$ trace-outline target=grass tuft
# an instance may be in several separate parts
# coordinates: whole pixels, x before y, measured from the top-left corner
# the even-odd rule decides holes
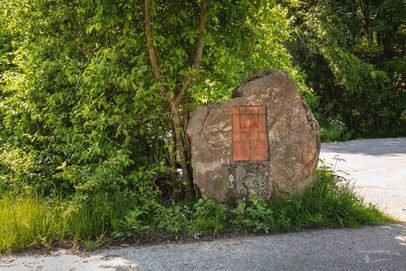
[[[51,241],[64,238],[65,224],[63,220],[61,210],[54,204],[33,196],[15,196],[7,195],[0,198],[0,252],[37,245],[49,245]]]

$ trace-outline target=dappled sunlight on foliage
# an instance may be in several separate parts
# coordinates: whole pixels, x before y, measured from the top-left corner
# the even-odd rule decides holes
[[[0,178],[4,181],[0,186],[5,189],[25,189],[29,186],[42,193],[54,193],[70,196],[78,192],[84,196],[91,193],[125,191],[154,198],[161,195],[157,188],[166,189],[162,195],[170,198],[182,191],[186,186],[177,180],[176,171],[184,163],[179,160],[179,144],[174,134],[183,133],[185,126],[175,130],[171,122],[173,111],[159,91],[160,83],[156,81],[151,70],[145,35],[143,8],[141,4],[116,1],[95,4],[91,1],[51,2],[36,1],[26,2],[5,1],[6,14],[1,18],[3,45],[1,52],[1,69],[0,116],[1,120],[0,143]],[[207,5],[207,24],[198,80],[187,91],[189,101],[182,101],[179,109],[183,115],[183,122],[187,124],[187,117],[197,104],[222,101],[230,98],[232,89],[259,70],[273,68],[287,70],[294,79],[312,107],[317,106],[317,99],[304,83],[304,75],[299,68],[291,66],[291,58],[283,44],[290,39],[293,20],[288,18],[288,9],[268,1],[243,1],[238,5],[210,1]],[[151,1],[151,11],[155,49],[160,56],[160,68],[164,85],[170,98],[179,94],[179,86],[192,68],[190,58],[196,47],[199,22],[199,3],[189,2],[185,5],[178,1]],[[189,147],[184,133],[185,148]],[[170,186],[167,181],[178,184]]]

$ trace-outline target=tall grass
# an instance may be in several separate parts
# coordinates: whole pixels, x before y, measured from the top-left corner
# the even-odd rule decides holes
[[[135,204],[132,198],[127,197],[124,193],[114,193],[112,194],[104,193],[95,194],[85,200],[81,200],[78,202],[73,201],[68,206],[66,221],[67,227],[66,225],[68,237],[72,238],[75,240],[85,240],[91,238],[96,238],[101,235],[103,235],[107,232],[112,232],[112,225],[119,219],[123,218],[126,212],[134,207]]]
[[[8,193],[0,198],[0,252],[17,250],[23,248],[38,245],[48,246],[52,241],[62,239],[66,237],[74,241],[84,241],[90,239],[94,239],[106,233],[112,232],[112,223],[120,218],[123,218],[125,213],[134,205],[129,199],[118,193],[113,195],[103,194],[97,194],[85,200],[69,201],[54,198],[50,199],[35,195],[16,195],[12,193]]]
[[[34,196],[15,196],[7,195],[0,198],[0,252],[36,245],[48,245],[51,241],[64,238],[65,225],[61,209],[54,204]]]
[[[373,206],[365,204],[349,185],[336,186],[333,172],[325,168],[317,171],[314,184],[302,192],[283,200],[264,201],[259,199],[239,200],[235,208],[231,208],[208,199],[200,199],[194,202],[180,202],[168,204],[162,204],[153,199],[142,204],[134,198],[122,193],[104,194],[94,194],[84,198],[73,200],[49,199],[31,195],[17,196],[11,194],[0,197],[0,252],[9,251],[35,245],[48,245],[51,241],[66,238],[75,241],[83,241],[86,247],[96,248],[104,243],[103,236],[133,239],[150,238],[158,234],[170,234],[176,237],[183,234],[198,236],[202,234],[219,235],[222,231],[236,230],[246,232],[280,232],[322,227],[358,227],[362,225],[387,223],[394,221]]]

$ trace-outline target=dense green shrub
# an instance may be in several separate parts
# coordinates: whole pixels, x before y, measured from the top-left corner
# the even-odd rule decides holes
[[[406,45],[405,41],[406,5],[405,1],[399,0],[355,1],[331,1],[290,0],[281,2],[288,7],[292,16],[296,19],[294,25],[296,29],[294,37],[288,45],[289,51],[293,57],[295,64],[300,66],[306,75],[306,84],[314,90],[319,99],[318,113],[327,119],[336,120],[344,124],[352,138],[361,137],[406,136]],[[322,127],[330,131],[330,123],[323,123]],[[327,140],[334,140],[329,135]]]
[[[179,198],[184,187],[176,175],[180,160],[174,138],[174,130],[171,123],[173,112],[161,94],[150,65],[146,40],[142,5],[136,2],[131,5],[119,0],[100,2],[90,0],[82,1],[38,1],[20,2],[5,0],[0,23],[0,189],[24,190],[30,187],[43,194],[55,193],[66,196],[125,191],[147,198]],[[287,9],[273,3],[244,1],[237,5],[226,2],[208,2],[208,22],[199,79],[188,91],[188,97],[181,101],[180,113],[185,123],[192,109],[198,104],[225,100],[231,96],[231,90],[257,71],[272,68],[287,70],[295,80],[311,106],[316,107],[317,99],[304,83],[304,75],[299,68],[291,66],[290,56],[282,43],[289,39],[292,20],[287,19]],[[189,63],[196,46],[199,17],[199,1],[192,1],[185,5],[178,1],[152,1],[155,42],[162,61],[163,85],[168,88],[170,96],[176,95],[184,77],[191,69]],[[241,30],[246,38],[241,40]]]

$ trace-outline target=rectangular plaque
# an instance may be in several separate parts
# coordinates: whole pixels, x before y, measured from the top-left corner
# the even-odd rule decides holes
[[[266,106],[243,106],[241,107],[232,107],[232,121],[233,127],[232,131],[233,147],[233,161],[255,161],[268,160],[268,148],[266,122]]]
[[[266,160],[268,155],[267,150],[267,141],[252,141],[250,142],[251,160],[257,161],[258,160]]]
[[[249,141],[234,141],[233,144],[233,157],[234,161],[243,161],[250,160],[250,157],[249,152],[250,154],[249,145]]]

